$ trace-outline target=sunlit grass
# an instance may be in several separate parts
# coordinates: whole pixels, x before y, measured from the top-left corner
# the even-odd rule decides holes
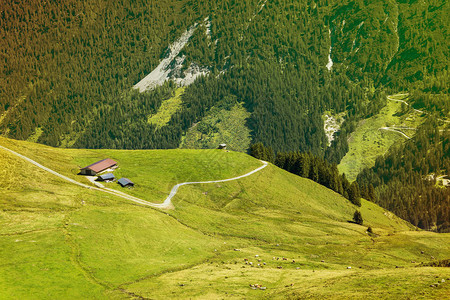
[[[403,142],[407,139],[400,134],[392,131],[381,130],[382,127],[401,126],[416,128],[424,121],[424,117],[410,109],[406,114],[401,114],[402,107],[401,102],[390,101],[388,100],[386,105],[378,114],[359,122],[357,127],[348,140],[349,146],[349,150],[343,158],[338,166],[339,171],[346,174],[347,178],[352,181],[356,179],[357,174],[366,167],[372,167],[377,157],[386,153],[389,148],[396,142]],[[404,132],[410,137],[414,135],[415,131],[408,130]]]
[[[0,283],[0,298],[17,299],[95,298],[100,299],[129,298],[137,295],[154,299],[181,298],[338,298],[433,298],[440,299],[449,293],[449,285],[445,282],[434,288],[429,286],[450,275],[446,268],[422,268],[419,263],[450,258],[450,235],[416,231],[404,221],[374,204],[363,200],[361,210],[364,221],[363,226],[349,222],[356,208],[345,198],[307,179],[298,177],[272,165],[253,175],[239,180],[217,184],[200,184],[182,187],[174,199],[175,210],[160,211],[103,193],[82,188],[66,182],[2,150],[0,160],[7,169],[0,172]],[[39,162],[83,182],[84,177],[76,175],[78,167],[105,157],[116,159],[121,167],[115,173],[135,180],[137,186],[132,190],[120,189],[150,199],[161,199],[174,182],[228,178],[245,173],[261,165],[259,161],[241,153],[212,150],[162,150],[140,151],[59,149],[0,138],[0,144],[27,155]],[[248,285],[257,283],[266,286],[268,290],[254,290]],[[367,226],[373,227],[374,234],[367,233]],[[244,259],[251,260],[253,267],[245,263]]]

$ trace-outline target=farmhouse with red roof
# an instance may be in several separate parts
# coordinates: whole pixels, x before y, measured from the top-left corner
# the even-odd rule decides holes
[[[89,175],[94,176],[98,173],[110,168],[113,168],[117,166],[117,162],[109,158],[107,158],[94,163],[90,165],[80,169],[80,174],[83,175]]]

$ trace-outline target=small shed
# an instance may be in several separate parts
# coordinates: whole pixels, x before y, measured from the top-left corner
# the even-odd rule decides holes
[[[114,181],[115,179],[115,178],[114,174],[110,173],[108,173],[98,176],[97,181]]]
[[[134,185],[134,183],[130,180],[126,178],[121,178],[118,180],[118,184],[119,184],[123,187],[133,187]]]
[[[107,169],[117,167],[117,162],[109,158],[107,158],[94,163],[90,165],[80,169],[80,174],[83,175],[89,175],[94,176],[103,171]]]
[[[226,150],[227,145],[224,143],[220,144],[219,143],[218,149],[221,149]]]

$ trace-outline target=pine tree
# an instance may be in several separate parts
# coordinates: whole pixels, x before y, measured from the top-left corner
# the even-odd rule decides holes
[[[369,184],[368,191],[368,200],[369,200],[373,202],[377,201],[376,200],[375,190],[372,184]]]
[[[356,210],[354,213],[353,217],[353,221],[357,224],[362,225],[363,223],[363,219],[361,214],[359,210]]]
[[[351,202],[359,207],[361,206],[361,197],[358,184],[355,180],[350,186],[348,190],[348,195],[350,202]]]
[[[258,159],[263,159],[265,155],[264,147],[262,143],[255,143],[250,146],[249,154],[254,157]]]

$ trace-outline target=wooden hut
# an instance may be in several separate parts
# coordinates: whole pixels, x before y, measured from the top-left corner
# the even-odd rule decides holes
[[[94,163],[90,165],[80,169],[80,174],[83,175],[89,175],[94,176],[103,171],[107,169],[116,167],[117,166],[117,162],[109,158],[107,158]]]
[[[123,187],[133,187],[134,185],[134,183],[130,180],[126,178],[121,178],[118,180],[118,184],[119,184]]]

